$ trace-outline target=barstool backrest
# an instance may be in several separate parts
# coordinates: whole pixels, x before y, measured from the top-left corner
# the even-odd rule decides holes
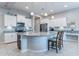
[[[63,40],[63,36],[64,32],[62,31],[58,31],[56,39],[56,41],[59,40]]]

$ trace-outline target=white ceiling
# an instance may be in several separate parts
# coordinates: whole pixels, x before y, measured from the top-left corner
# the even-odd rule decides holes
[[[79,8],[79,2],[0,2],[0,7],[3,8],[16,10],[20,10],[25,11],[31,13],[29,12],[34,12],[35,14],[39,14],[47,12],[49,14],[53,14],[61,12],[72,9],[77,8]],[[68,5],[68,8],[65,8],[64,6],[65,4]],[[30,8],[28,10],[24,7],[28,6]],[[55,10],[52,12],[50,12],[50,10]]]

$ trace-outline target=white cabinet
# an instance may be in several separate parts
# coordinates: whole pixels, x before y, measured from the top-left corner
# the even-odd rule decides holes
[[[60,17],[62,18],[52,19],[49,21],[49,26],[52,27],[62,27],[60,26],[64,27],[62,26],[67,26],[66,19],[66,17]]]
[[[31,27],[32,26],[32,22],[31,19],[27,18],[26,17],[21,15],[17,15],[17,22],[21,22],[25,23],[26,28],[27,27]]]
[[[17,15],[17,22],[25,22],[25,17],[21,15]]]
[[[40,21],[41,24],[49,23],[49,19],[41,19],[41,23]]]
[[[5,41],[4,39],[5,43],[7,43],[17,41],[17,37],[16,33],[6,33],[5,32],[4,37]]]
[[[16,26],[16,16],[12,15],[5,14],[4,17],[4,26]]]

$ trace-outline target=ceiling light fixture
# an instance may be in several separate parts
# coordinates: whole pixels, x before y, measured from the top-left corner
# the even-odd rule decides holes
[[[48,16],[47,12],[46,14],[45,12],[44,16]]]
[[[52,19],[54,19],[54,16],[51,16]]]
[[[69,5],[64,5],[65,8],[69,7],[67,6]]]
[[[29,9],[29,7],[27,6],[24,8]]]
[[[52,12],[55,10],[50,10]]]
[[[40,14],[43,15],[43,13]]]
[[[34,15],[34,12],[31,12],[30,15]]]

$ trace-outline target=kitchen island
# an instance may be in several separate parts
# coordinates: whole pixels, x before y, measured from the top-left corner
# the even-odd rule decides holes
[[[44,52],[48,50],[48,37],[49,33],[47,32],[26,32],[22,33],[18,33],[16,34],[21,36],[20,41],[21,39],[21,52],[31,51],[32,52]]]

